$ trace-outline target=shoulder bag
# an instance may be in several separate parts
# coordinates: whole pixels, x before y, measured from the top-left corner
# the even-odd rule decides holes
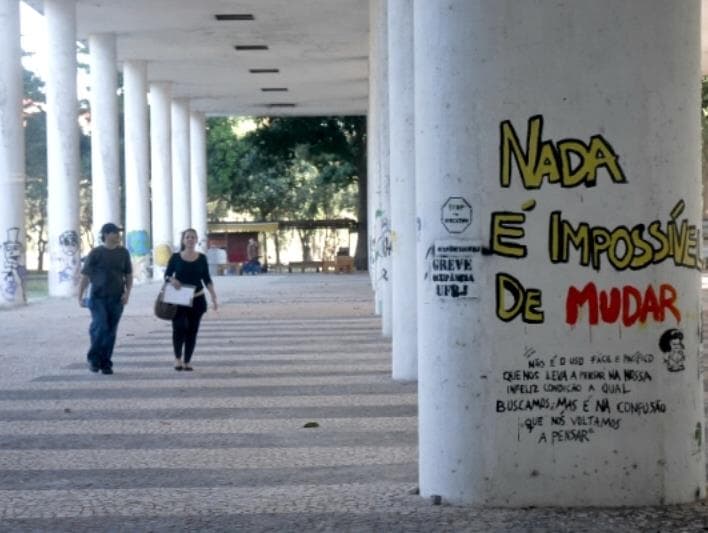
[[[166,284],[165,282],[162,287],[156,298],[154,306],[154,310],[155,316],[161,319],[168,320],[172,320],[175,316],[177,312],[177,305],[164,302],[164,296]]]

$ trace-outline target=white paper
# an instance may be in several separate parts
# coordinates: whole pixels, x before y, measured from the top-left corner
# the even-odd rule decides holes
[[[191,285],[181,285],[180,289],[175,289],[169,282],[165,288],[163,299],[164,302],[178,305],[191,307],[196,287]]]

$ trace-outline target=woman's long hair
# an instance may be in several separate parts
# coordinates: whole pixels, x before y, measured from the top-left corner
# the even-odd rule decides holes
[[[180,251],[184,251],[185,249],[184,239],[187,233],[192,232],[194,233],[198,241],[198,234],[196,230],[192,228],[187,228],[181,233],[180,246]]]

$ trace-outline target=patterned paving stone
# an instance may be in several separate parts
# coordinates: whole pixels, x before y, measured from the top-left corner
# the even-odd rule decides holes
[[[83,361],[86,342],[86,315],[80,332],[76,330],[77,312],[73,302],[49,301],[29,310],[38,315],[46,311],[66,339],[25,328],[24,338],[7,345],[18,351],[28,348],[0,378],[0,532],[165,531],[332,531],[454,532],[461,531],[708,531],[708,510],[703,502],[680,506],[602,509],[481,509],[436,505],[414,493],[417,481],[416,383],[394,383],[390,378],[390,341],[380,336],[380,321],[373,315],[368,276],[291,275],[217,279],[223,308],[218,316],[206,315],[190,375],[172,370],[169,324],[148,316],[156,286],[137,286],[126,314],[115,356],[115,376],[90,375]],[[318,428],[304,428],[308,422],[317,422]],[[26,358],[38,358],[24,369]]]

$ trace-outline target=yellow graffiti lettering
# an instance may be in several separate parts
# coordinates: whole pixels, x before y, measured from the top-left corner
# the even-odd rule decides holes
[[[525,223],[525,216],[523,213],[505,212],[496,212],[491,214],[491,242],[490,249],[494,254],[510,257],[525,257],[527,252],[526,246],[508,241],[503,239],[520,239],[524,237],[525,233],[523,227],[516,227]]]
[[[581,266],[589,266],[599,271],[604,260],[616,270],[621,271],[628,269],[636,270],[671,259],[677,267],[700,268],[701,262],[699,255],[700,232],[696,226],[689,224],[686,219],[679,221],[669,220],[664,227],[661,221],[653,221],[646,227],[642,223],[630,228],[623,226],[608,228],[601,226],[591,226],[583,221],[574,227],[572,223],[564,219],[560,211],[555,211],[550,214],[549,225],[549,256],[552,263],[569,263],[571,250],[576,250],[580,253],[578,261]]]
[[[526,288],[515,278],[509,274],[501,273],[497,273],[496,279],[497,317],[505,322],[509,322],[521,314],[522,322],[533,324],[543,323],[544,319],[544,313],[541,309],[542,299],[541,291],[534,288]],[[510,297],[510,301],[507,307],[507,293]]]
[[[600,135],[591,136],[589,146],[577,139],[565,139],[555,144],[551,141],[542,141],[543,117],[539,115],[529,118],[527,129],[526,150],[524,151],[518,136],[510,121],[503,121],[500,126],[501,131],[500,162],[500,181],[502,187],[509,187],[511,182],[512,168],[512,160],[515,162],[525,189],[539,189],[545,177],[549,183],[557,183],[564,187],[576,187],[583,183],[587,187],[596,186],[598,170],[604,168],[614,183],[627,183],[626,178],[618,162],[618,156],[606,140]],[[577,163],[574,167],[571,159],[578,159]]]

